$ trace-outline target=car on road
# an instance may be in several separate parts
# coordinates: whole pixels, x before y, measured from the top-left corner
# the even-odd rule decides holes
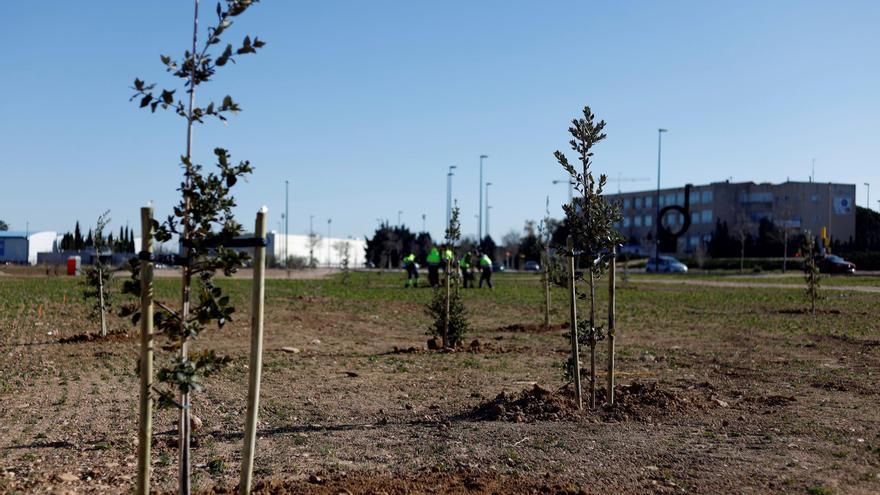
[[[541,270],[541,267],[539,263],[535,261],[526,261],[524,264],[524,271],[536,271],[536,272]]]
[[[836,255],[828,255],[816,259],[820,272],[832,274],[839,273],[854,274],[856,269],[856,265]]]
[[[659,260],[656,258],[650,257],[646,265],[646,272],[651,273],[688,273],[688,267],[676,259],[670,256],[659,256]]]
[[[504,265],[493,261],[492,266],[492,271],[495,272],[504,272],[506,268]]]

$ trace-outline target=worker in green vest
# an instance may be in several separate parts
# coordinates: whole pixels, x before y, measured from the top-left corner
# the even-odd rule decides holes
[[[494,288],[493,287],[491,279],[492,275],[492,261],[488,254],[484,253],[480,257],[479,261],[481,272],[481,277],[479,283],[479,287],[482,288],[485,281],[490,289]]]
[[[427,261],[429,273],[429,282],[432,287],[439,287],[439,271],[441,260],[440,252],[436,246],[431,248],[431,250],[427,257]]]
[[[418,287],[418,267],[417,267],[415,254],[410,253],[403,258],[403,265],[407,273],[407,280],[405,286],[407,288],[411,287],[415,288]]]
[[[463,285],[463,288],[468,288],[474,286],[472,281],[473,277],[471,269],[471,257],[472,255],[470,251],[469,251],[463,255],[459,261],[459,266],[461,273]]]

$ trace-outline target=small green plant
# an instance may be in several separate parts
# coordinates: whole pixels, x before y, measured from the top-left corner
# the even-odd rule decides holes
[[[91,316],[100,321],[100,335],[105,338],[108,333],[107,319],[106,315],[112,304],[112,298],[109,289],[109,285],[112,274],[102,259],[102,255],[107,245],[104,235],[104,231],[110,220],[108,210],[99,216],[94,234],[95,259],[93,264],[84,268],[83,291],[84,300],[92,302]]]
[[[811,314],[815,315],[816,311],[816,303],[821,298],[820,289],[821,277],[819,268],[816,262],[815,253],[815,242],[812,233],[806,230],[801,248],[804,259],[805,282],[806,284],[805,295],[810,305]]]
[[[578,158],[580,169],[571,163],[563,152],[558,151],[554,154],[558,162],[569,175],[574,188],[581,195],[563,206],[574,248],[572,255],[579,255],[586,268],[587,276],[580,274],[576,279],[586,279],[589,295],[580,295],[579,299],[586,299],[589,303],[589,318],[577,322],[577,339],[590,347],[590,406],[595,408],[596,384],[595,374],[596,344],[604,337],[603,328],[596,324],[596,281],[608,267],[608,254],[623,238],[613,225],[621,218],[619,206],[604,199],[603,194],[607,178],[603,173],[597,181],[590,169],[592,163],[593,147],[606,138],[604,120],[597,121],[589,106],[583,108],[583,117],[574,119],[569,129],[572,139],[569,143]],[[566,379],[573,376],[573,367],[580,356],[571,356],[567,367]]]
[[[349,243],[345,241],[336,242],[335,248],[340,259],[340,265],[342,273],[342,284],[347,285],[349,284],[351,272],[350,268],[351,248]]]
[[[433,336],[442,338],[443,348],[453,348],[460,344],[469,327],[466,310],[461,297],[458,270],[453,269],[452,260],[446,259],[446,269],[444,283],[439,287],[435,288],[432,298],[426,308],[427,313],[434,319],[429,331]],[[446,231],[447,248],[454,253],[457,243],[460,238],[459,207],[455,206],[452,211],[449,225]]]

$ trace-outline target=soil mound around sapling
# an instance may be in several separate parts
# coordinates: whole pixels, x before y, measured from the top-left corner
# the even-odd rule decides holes
[[[790,308],[788,309],[782,309],[777,311],[777,313],[782,314],[805,314],[809,315],[814,312],[809,308]],[[837,315],[843,314],[840,310],[836,309],[827,309],[817,308],[815,311],[816,314]]]
[[[612,406],[605,403],[605,389],[597,390],[597,408],[591,411],[587,406],[589,397],[586,389],[583,394],[584,410],[578,410],[575,405],[573,388],[569,387],[554,391],[536,385],[532,388],[516,393],[503,392],[490,401],[483,403],[464,416],[470,420],[524,422],[572,420],[584,420],[602,422],[620,422],[624,421],[651,422],[654,418],[712,408],[719,404],[707,395],[707,391],[694,389],[690,390],[674,391],[662,388],[655,383],[647,384],[636,382],[628,385],[620,385],[615,388],[615,404]]]
[[[395,346],[386,354],[424,354],[436,352],[439,353],[447,353],[464,352],[476,354],[499,354],[515,352],[525,349],[520,347],[506,347],[490,342],[484,342],[477,339],[472,340],[469,344],[459,343],[455,348],[443,348],[440,339],[434,338],[428,341],[427,348],[423,347],[401,347]]]
[[[562,324],[550,325],[548,328],[541,324],[513,324],[497,328],[495,331],[502,332],[513,332],[536,333],[542,333],[566,330],[569,326],[567,322]]]

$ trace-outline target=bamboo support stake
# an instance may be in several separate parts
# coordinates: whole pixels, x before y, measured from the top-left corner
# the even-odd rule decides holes
[[[579,410],[583,408],[578,344],[577,316],[576,299],[575,268],[575,260],[572,240],[570,236],[567,240],[567,248],[569,259],[569,275],[570,325],[571,356],[573,364],[573,376],[575,387],[576,406]]]
[[[140,325],[141,329],[140,370],[140,390],[138,462],[136,495],[148,495],[150,490],[151,441],[152,427],[152,402],[151,389],[153,377],[153,263],[148,259],[141,259],[140,263],[141,291],[141,308]],[[142,241],[141,251],[151,257],[153,250],[153,207],[141,207]]]
[[[544,263],[543,278],[545,298],[544,311],[544,328],[550,328],[550,306],[551,302],[549,276],[549,263],[550,259],[548,251],[549,251],[549,247],[543,255],[544,259]]]
[[[590,294],[590,315],[589,319],[590,331],[590,388],[589,407],[593,410],[596,406],[596,348],[597,342],[595,320],[595,274],[591,265],[589,278]]]
[[[265,246],[259,246],[254,248],[253,273],[252,304],[251,339],[251,349],[249,363],[249,385],[241,473],[239,488],[239,494],[244,495],[250,493],[253,475],[253,471],[256,442],[256,436],[261,378],[263,341],[264,300],[265,292],[265,266],[266,250]],[[266,235],[266,223],[267,209],[264,205],[257,214],[256,219],[255,234],[257,238],[264,239]]]
[[[607,367],[607,394],[608,404],[614,405],[615,401],[614,391],[615,383],[615,352],[616,320],[615,316],[616,306],[616,262],[617,250],[616,246],[612,248],[612,256],[609,269],[609,286],[608,317],[608,344]]]
[[[451,262],[447,257],[446,262],[445,285],[445,302],[444,325],[442,340],[443,338],[443,348],[445,349],[450,347],[449,342],[449,330],[450,308],[450,276]],[[444,252],[444,258],[446,258],[445,251]]]

